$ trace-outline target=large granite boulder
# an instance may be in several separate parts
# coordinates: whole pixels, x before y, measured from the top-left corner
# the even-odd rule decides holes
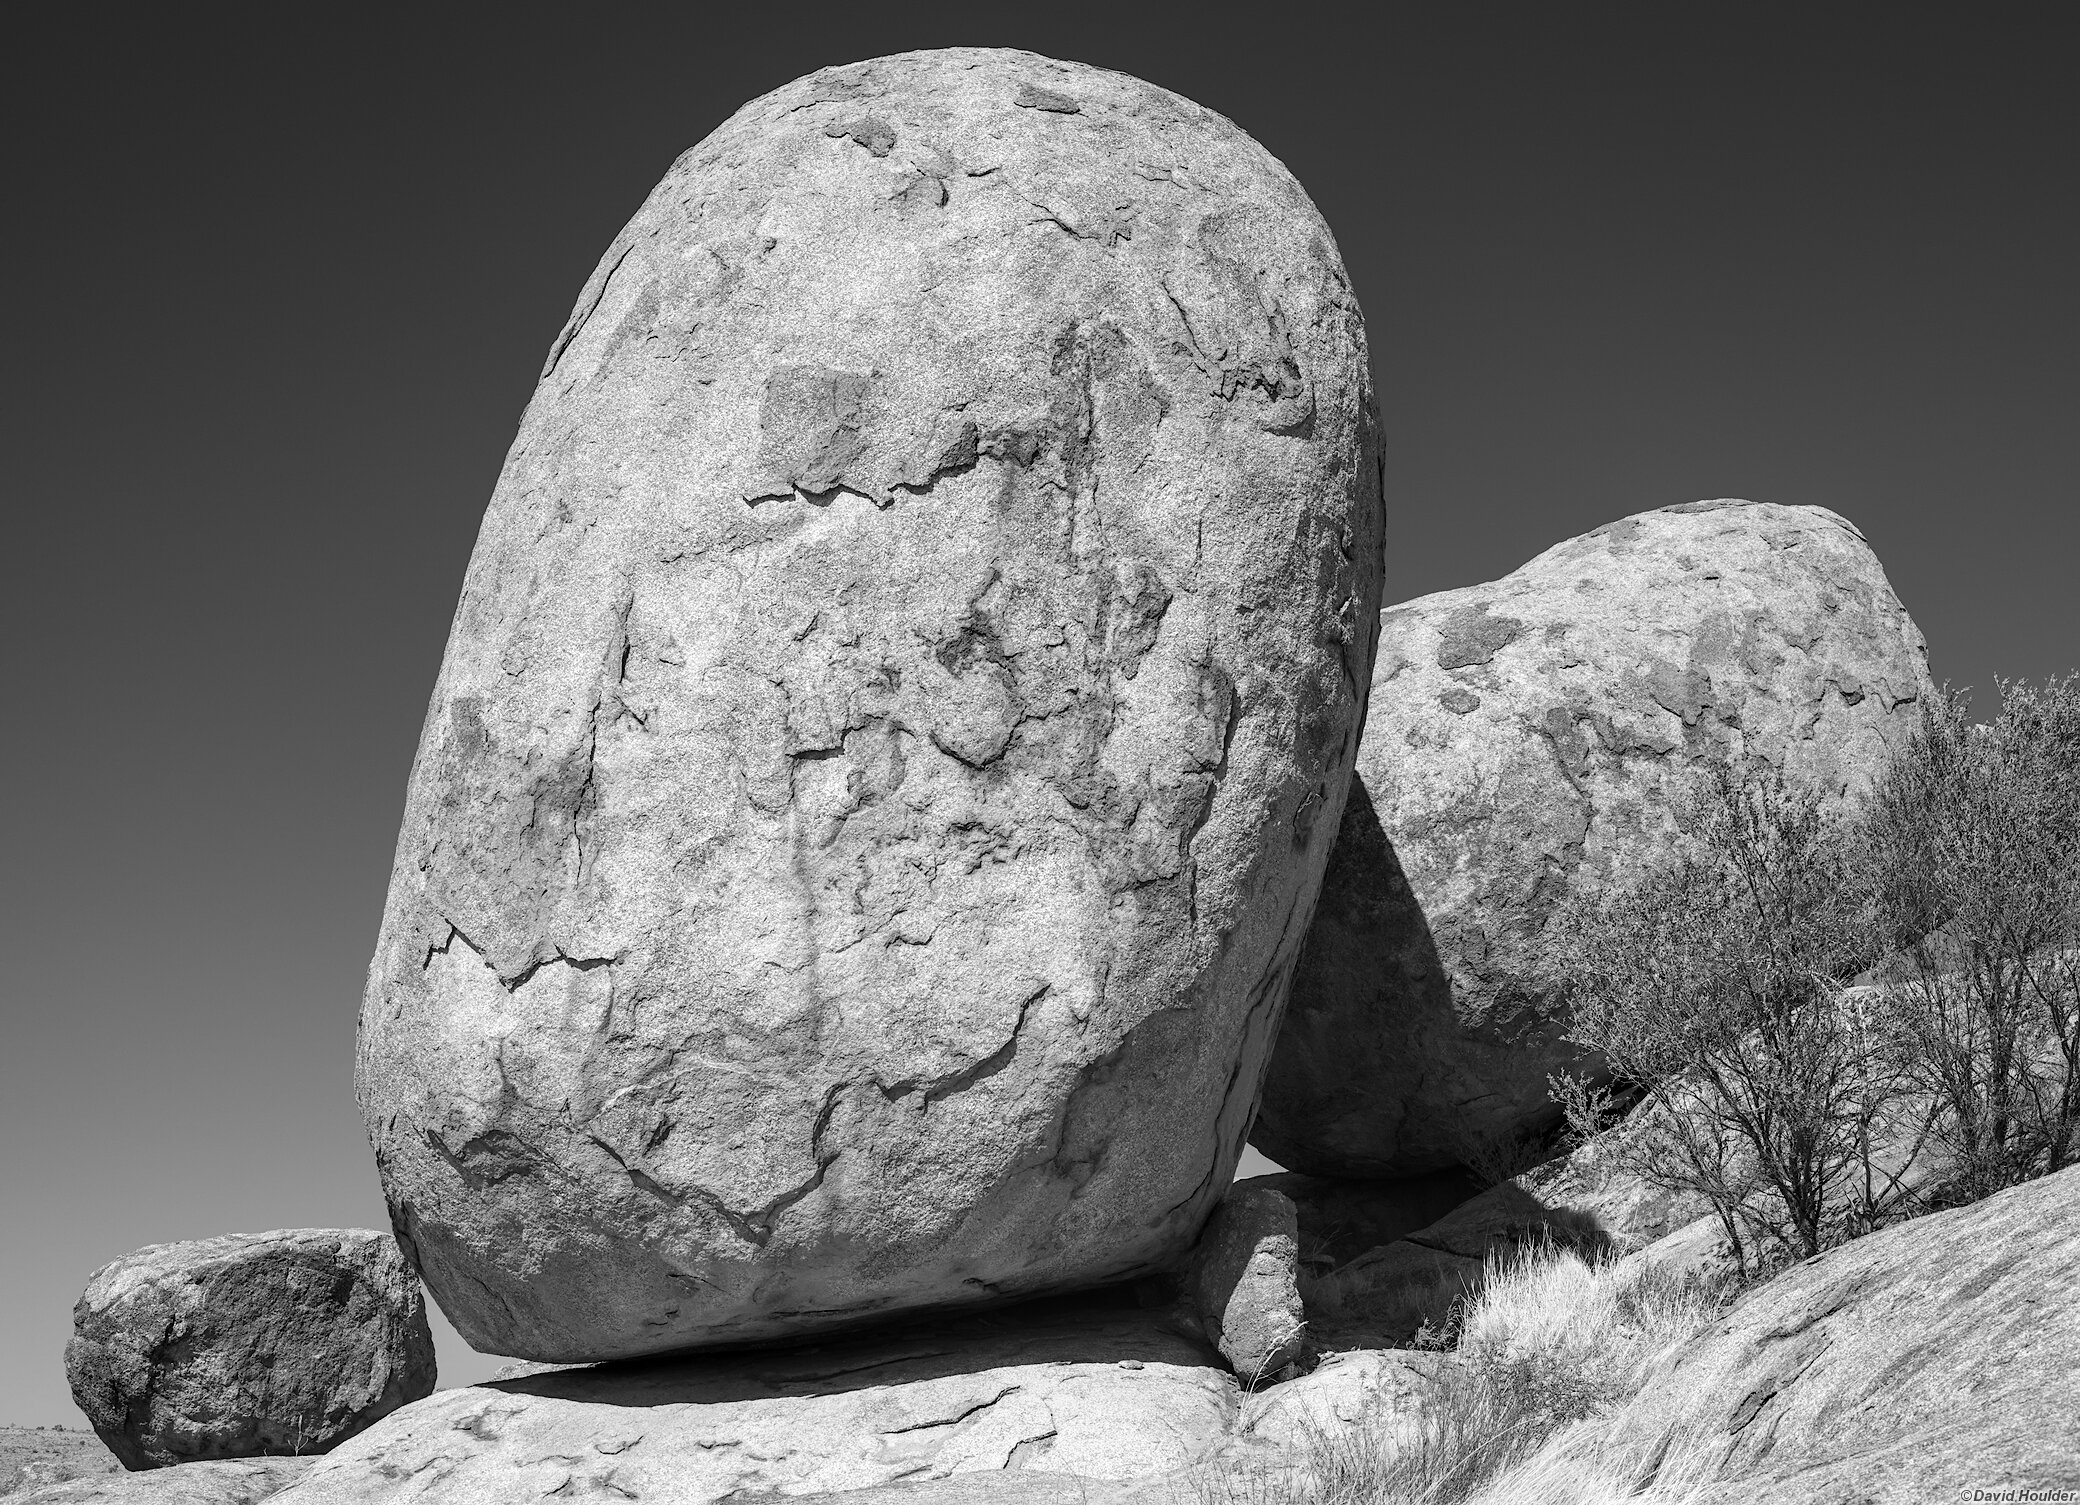
[[[1369,683],[1383,520],[1364,328],[1329,230],[1284,168],[1225,118],[1132,78],[1011,51],[915,52],[812,75],[753,102],[677,163],[605,256],[555,345],[483,523],[418,753],[360,1032],[359,1092],[398,1233],[462,1335],[484,1350],[546,1360],[601,1359],[824,1330],[894,1313],[1065,1289],[1164,1267],[1184,1252],[1232,1176],[1343,800]]]
[[[2080,1429],[2074,1425],[2074,1372],[2080,1365],[2080,1170],[2070,1169],[1969,1206],[1903,1223],[1805,1261],[1751,1293],[1719,1321],[1660,1360],[1633,1402],[1573,1433],[1564,1451],[1612,1478],[1612,1497],[1626,1496],[1658,1474],[1701,1505],[1785,1498],[1811,1505],[1889,1505],[1937,1499],[2024,1499],[2027,1491],[2070,1489],[2080,1480]]]
[[[304,1229],[148,1246],[97,1271],[77,1304],[65,1359],[72,1395],[110,1451],[133,1471],[204,1460],[319,1453],[434,1389],[436,1362],[419,1283],[390,1235],[367,1230]]]
[[[1840,801],[1861,792],[1915,728],[1929,682],[1923,642],[1858,530],[1826,509],[1714,500],[1639,514],[1559,545],[1497,582],[1431,595],[1385,612],[1363,748],[1266,1086],[1252,1142],[1285,1167],[1320,1175],[1393,1177],[1442,1167],[1551,1118],[1547,1074],[1579,1062],[1537,963],[1547,920],[1570,895],[1639,878],[1677,839],[1672,812],[1711,762],[1756,758],[1781,767],[1791,784]]]
[[[572,1496],[700,1502],[863,1488],[898,1481],[976,1475],[998,1484],[1026,1474],[1118,1481],[1156,1478],[1196,1467],[1231,1445],[1240,1423],[1240,1388],[1205,1346],[1159,1317],[1100,1297],[1062,1297],[1009,1310],[806,1347],[574,1368],[437,1393],[334,1451],[280,1498],[284,1505],[390,1505],[420,1499],[462,1505]]]

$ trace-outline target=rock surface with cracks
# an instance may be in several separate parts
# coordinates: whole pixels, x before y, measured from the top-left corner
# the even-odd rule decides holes
[[[2073,1424],[2073,1376],[2080,1359],[2080,1169],[2069,1168],[1971,1205],[1907,1221],[1804,1261],[1747,1295],[1718,1322],[1663,1354],[1632,1401],[1584,1424],[1555,1446],[1562,1455],[1594,1464],[1619,1498],[1647,1493],[1711,1505],[1790,1499],[1814,1505],[1906,1505],[1929,1500],[2056,1499],[2080,1482],[2080,1429]]]
[[[580,1367],[441,1392],[332,1454],[279,1498],[283,1505],[492,1505],[547,1498],[669,1500],[678,1505],[777,1497],[964,1476],[1012,1487],[1029,1475],[1112,1481],[1160,1477],[1206,1463],[1232,1444],[1240,1424],[1241,1390],[1202,1344],[1145,1313],[1081,1296],[805,1347]]]
[[[600,263],[553,347],[481,530],[420,745],[360,1029],[359,1093],[398,1233],[463,1336],[484,1350],[546,1360],[599,1359],[803,1334],[910,1311],[1065,1289],[1160,1268],[1185,1250],[1232,1175],[1343,799],[1370,680],[1382,538],[1375,418],[1360,314],[1327,227],[1283,167],[1225,118],[1135,79],[1016,52],[964,50],[904,55],[820,72],[753,102],[677,162]]]
[[[1711,762],[1753,757],[1781,767],[1790,783],[1836,801],[1863,789],[1914,730],[1929,683],[1924,643],[1859,531],[1826,509],[1721,499],[1638,514],[1555,546],[1501,580],[1424,597],[1384,612],[1363,749],[1266,1087],[1253,1142],[1281,1165],[1322,1176],[1401,1177],[1453,1164],[1479,1146],[1551,1119],[1546,1076],[1576,1059],[1558,1038],[1564,1023],[1537,973],[1547,918],[1571,893],[1636,879],[1668,854],[1676,804]]]

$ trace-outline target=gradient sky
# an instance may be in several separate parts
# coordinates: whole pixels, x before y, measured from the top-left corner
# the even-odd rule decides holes
[[[1862,525],[1931,643],[1937,675],[1976,687],[2076,665],[2080,378],[2080,128],[2070,6],[1310,5],[1298,2],[1224,24],[1202,7],[670,5],[11,7],[1,93],[7,166],[5,433],[6,890],[0,906],[0,1422],[78,1424],[61,1371],[71,1303],[95,1267],[144,1243],[294,1225],[382,1225],[382,1201],[351,1097],[352,1033],[415,741],[476,526],[542,357],[598,255],[670,162],[748,98],[820,66],[926,45],[1012,45],[1132,72],[1229,114],[1289,164],[1335,229],[1367,311],[1389,435],[1388,599],[1490,579],[1559,540],[1635,510],[1716,495],[1829,505]],[[488,1373],[444,1333],[444,1380]]]

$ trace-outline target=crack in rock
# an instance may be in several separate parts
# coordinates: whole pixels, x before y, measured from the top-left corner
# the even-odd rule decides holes
[[[921,1090],[920,1112],[927,1111],[932,1104],[965,1091],[1005,1070],[1015,1058],[1032,1010],[1051,992],[1051,984],[1044,984],[1022,1002],[1009,1038],[991,1054],[956,1071],[934,1079],[906,1078],[892,1084],[875,1084],[882,1095],[892,1103]]]
[[[995,1406],[1009,1397],[1021,1393],[1024,1387],[1013,1385],[1004,1388],[988,1399],[968,1406],[950,1417],[922,1421],[883,1430],[882,1436],[894,1436],[932,1429],[953,1427]]]

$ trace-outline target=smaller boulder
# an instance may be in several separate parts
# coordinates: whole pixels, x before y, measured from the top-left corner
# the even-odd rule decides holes
[[[1281,1193],[1247,1181],[1234,1183],[1207,1224],[1191,1256],[1185,1279],[1186,1291],[1208,1337],[1238,1375],[1247,1382],[1264,1381],[1302,1358],[1306,1350],[1306,1323],[1298,1287],[1299,1267],[1298,1220],[1293,1202]]]
[[[98,1270],[77,1305],[65,1362],[74,1399],[112,1453],[133,1471],[207,1460],[321,1453],[435,1387],[435,1357],[419,1283],[391,1235],[367,1230],[286,1230],[149,1246]]]
[[[1310,1373],[1249,1398],[1242,1409],[1243,1442],[1297,1456],[1320,1442],[1364,1427],[1390,1429],[1404,1446],[1415,1444],[1425,1409],[1433,1403],[1440,1370],[1454,1361],[1453,1356],[1438,1352],[1355,1350],[1329,1355]]]

